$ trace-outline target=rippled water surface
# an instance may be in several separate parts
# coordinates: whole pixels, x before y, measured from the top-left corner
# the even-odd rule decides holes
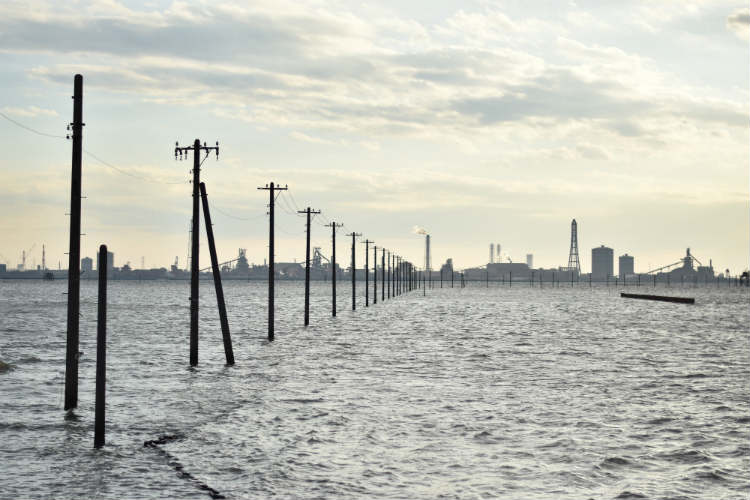
[[[266,343],[265,283],[224,283],[237,365],[225,367],[212,282],[202,283],[200,363],[197,369],[188,369],[188,282],[113,282],[109,287],[107,446],[93,450],[96,282],[82,283],[80,391],[79,408],[66,419],[63,406],[66,302],[66,282],[0,281],[0,360],[10,365],[0,370],[0,498],[101,498],[110,499],[209,498],[210,494],[233,498],[462,498],[555,499],[616,498],[691,499],[746,499],[750,493],[750,364],[748,291],[735,288],[674,288],[657,292],[696,297],[696,306],[622,299],[614,288],[561,288],[472,284],[465,288],[416,291],[367,308],[360,299],[356,313],[351,311],[351,289],[340,283],[339,317],[330,319],[329,283],[314,283],[310,328],[302,328],[302,283],[280,283],[277,287],[277,338]],[[161,439],[160,444],[144,447],[144,442]]]

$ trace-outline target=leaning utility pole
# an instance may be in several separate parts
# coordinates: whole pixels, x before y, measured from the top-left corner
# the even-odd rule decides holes
[[[200,181],[201,150],[205,150],[207,155],[211,150],[215,150],[218,158],[218,141],[214,147],[201,146],[199,138],[195,140],[192,146],[181,147],[176,142],[175,151],[175,159],[179,156],[181,160],[184,152],[186,158],[189,151],[193,152],[194,165],[192,170],[193,176],[192,232],[191,237],[191,284],[190,307],[190,366],[196,366],[198,362],[198,331],[199,309],[199,206],[200,199],[199,188]]]
[[[309,326],[309,302],[310,280],[310,244],[311,222],[311,214],[319,214],[322,212],[312,210],[309,206],[305,210],[297,212],[307,214],[306,243],[306,253],[305,276],[305,298],[304,321],[305,326]]]
[[[204,213],[209,250],[212,266],[213,277],[221,328],[226,360],[226,364],[231,366],[235,364],[232,346],[231,338],[227,316],[220,271],[214,236],[206,190],[205,183],[201,182],[199,186],[202,200],[203,213]]]
[[[364,244],[366,245],[365,258],[365,269],[364,267],[365,273],[365,306],[369,308],[369,244],[374,242],[369,240],[365,240]]]
[[[325,227],[332,227],[332,257],[331,261],[332,275],[332,316],[335,317],[336,315],[336,298],[337,300],[336,283],[336,229],[343,226],[343,224],[337,224],[336,222],[332,222]]]
[[[282,187],[275,186],[273,182],[263,187],[257,187],[258,190],[269,190],[269,260],[268,265],[269,269],[268,314],[268,341],[274,341],[274,292],[275,277],[274,268],[274,213],[275,191],[283,191],[288,189],[286,185]]]
[[[81,215],[82,137],[82,122],[83,76],[77,73],[74,78],[74,83],[72,137],[73,142],[70,211],[70,218],[67,313],[66,358],[65,385],[65,395],[64,410],[70,410],[77,407],[78,395],[79,312],[80,308],[80,251]]]
[[[362,234],[353,232],[347,235],[352,237],[351,256],[351,262],[352,284],[352,311],[356,310],[356,271],[355,248],[355,242],[356,238]]]

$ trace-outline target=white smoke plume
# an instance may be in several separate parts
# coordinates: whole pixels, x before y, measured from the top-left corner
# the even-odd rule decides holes
[[[428,234],[427,230],[419,226],[414,225],[413,230],[412,230],[414,234],[426,235]]]

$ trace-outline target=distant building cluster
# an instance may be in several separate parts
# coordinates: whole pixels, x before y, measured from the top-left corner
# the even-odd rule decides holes
[[[591,249],[591,271],[587,278],[595,282],[615,279],[630,281],[643,279],[668,282],[693,281],[706,281],[717,277],[711,261],[705,266],[687,249],[685,257],[674,263],[641,273],[635,272],[635,257],[626,253],[619,256],[617,274],[614,268],[614,249],[603,245]],[[577,223],[574,218],[571,225],[571,239],[568,265],[550,269],[534,268],[534,255],[527,252],[525,263],[513,262],[509,255],[501,253],[501,243],[490,243],[489,248],[489,259],[487,265],[462,270],[466,279],[569,281],[578,281],[586,278],[582,273],[578,252]],[[190,272],[186,269],[180,269],[177,257],[171,268],[132,269],[129,262],[120,267],[115,267],[114,252],[107,252],[107,271],[110,279],[190,279]],[[246,249],[240,248],[236,258],[223,263],[220,270],[224,279],[268,280],[268,264],[257,265],[248,263]],[[18,268],[8,271],[6,263],[0,263],[0,278],[8,279],[23,278],[67,278],[67,272],[58,264],[58,270],[53,271],[46,268],[43,250],[42,263],[36,270],[25,270],[26,251]],[[321,247],[314,247],[310,268],[311,279],[318,280],[330,279],[333,265],[321,251]],[[304,279],[305,267],[303,262],[280,262],[275,264],[276,279]],[[435,278],[442,276],[449,279],[451,274],[455,272],[453,258],[448,258],[438,271],[432,268],[430,244],[430,235],[425,233],[425,266]],[[98,279],[94,259],[85,256],[80,262],[81,279]],[[335,271],[337,277],[352,276],[350,267],[343,268],[336,262]],[[364,269],[360,268],[353,270],[359,278],[364,278]],[[211,272],[205,268],[201,275],[206,278],[211,277]],[[729,269],[725,274],[718,274],[719,279],[729,277]],[[345,264],[349,262],[349,256],[343,258]]]

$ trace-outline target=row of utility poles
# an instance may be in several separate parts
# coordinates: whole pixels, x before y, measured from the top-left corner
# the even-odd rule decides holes
[[[198,365],[199,317],[199,263],[200,211],[202,207],[205,224],[227,366],[235,363],[213,228],[205,185],[200,178],[202,164],[212,152],[219,157],[219,143],[212,147],[196,138],[192,145],[182,146],[175,144],[175,159],[188,159],[193,155],[192,188],[191,278],[189,302],[189,366]],[[64,410],[68,411],[78,407],[79,330],[80,298],[81,183],[82,179],[83,76],[74,75],[73,121],[68,128],[73,132],[67,137],[72,139],[72,163],[67,308],[66,359]],[[98,262],[99,276],[99,309],[97,329],[97,365],[95,447],[104,445],[104,405],[106,370],[106,318],[107,246],[101,245]],[[418,271],[410,262],[381,247],[381,302],[421,286]],[[274,341],[275,280],[274,257],[274,210],[276,194],[289,188],[271,183],[257,189],[269,191],[268,328],[268,341]],[[310,265],[310,242],[312,217],[322,212],[309,208],[298,212],[306,215],[307,225],[305,274],[305,301],[304,326],[309,325]],[[332,227],[332,255],[331,266],[332,300],[332,316],[336,316],[336,231],[344,225],[332,221],[327,227]],[[351,240],[352,311],[356,309],[356,242],[361,233],[350,232]],[[369,283],[369,247],[375,243],[367,238],[365,245],[365,307],[370,306]],[[373,247],[373,304],[377,303],[377,269],[378,247]]]
[[[81,186],[82,170],[81,166],[83,137],[83,77],[75,74],[73,94],[73,121],[68,127],[73,144],[70,203],[70,241],[68,256],[68,298],[65,367],[65,411],[78,407],[78,391],[80,288]],[[191,251],[190,260],[190,320],[189,355],[190,367],[198,364],[199,287],[200,235],[200,211],[202,207],[205,222],[225,354],[227,366],[235,363],[214,235],[205,184],[200,180],[201,166],[212,152],[219,158],[219,143],[212,147],[196,138],[192,145],[182,146],[175,144],[175,159],[188,159],[193,155],[192,182],[193,186]],[[411,263],[388,251],[387,287],[386,282],[386,249],[381,248],[381,301],[396,296],[413,288],[415,268]],[[268,213],[269,217],[268,272],[268,341],[274,341],[275,281],[274,256],[274,207],[277,194],[289,188],[271,183],[257,189],[269,191]],[[308,208],[301,212],[307,215],[307,237],[305,255],[305,326],[310,324],[310,234],[312,217],[322,212]],[[331,315],[336,316],[336,230],[344,225],[334,222],[327,225],[332,229],[331,285],[332,289]],[[348,235],[352,237],[352,310],[356,310],[356,238],[362,234],[353,232]],[[369,285],[369,246],[373,241],[365,240],[365,307],[370,306]],[[374,247],[375,275],[373,292],[375,296],[373,303],[377,303],[377,247]]]

